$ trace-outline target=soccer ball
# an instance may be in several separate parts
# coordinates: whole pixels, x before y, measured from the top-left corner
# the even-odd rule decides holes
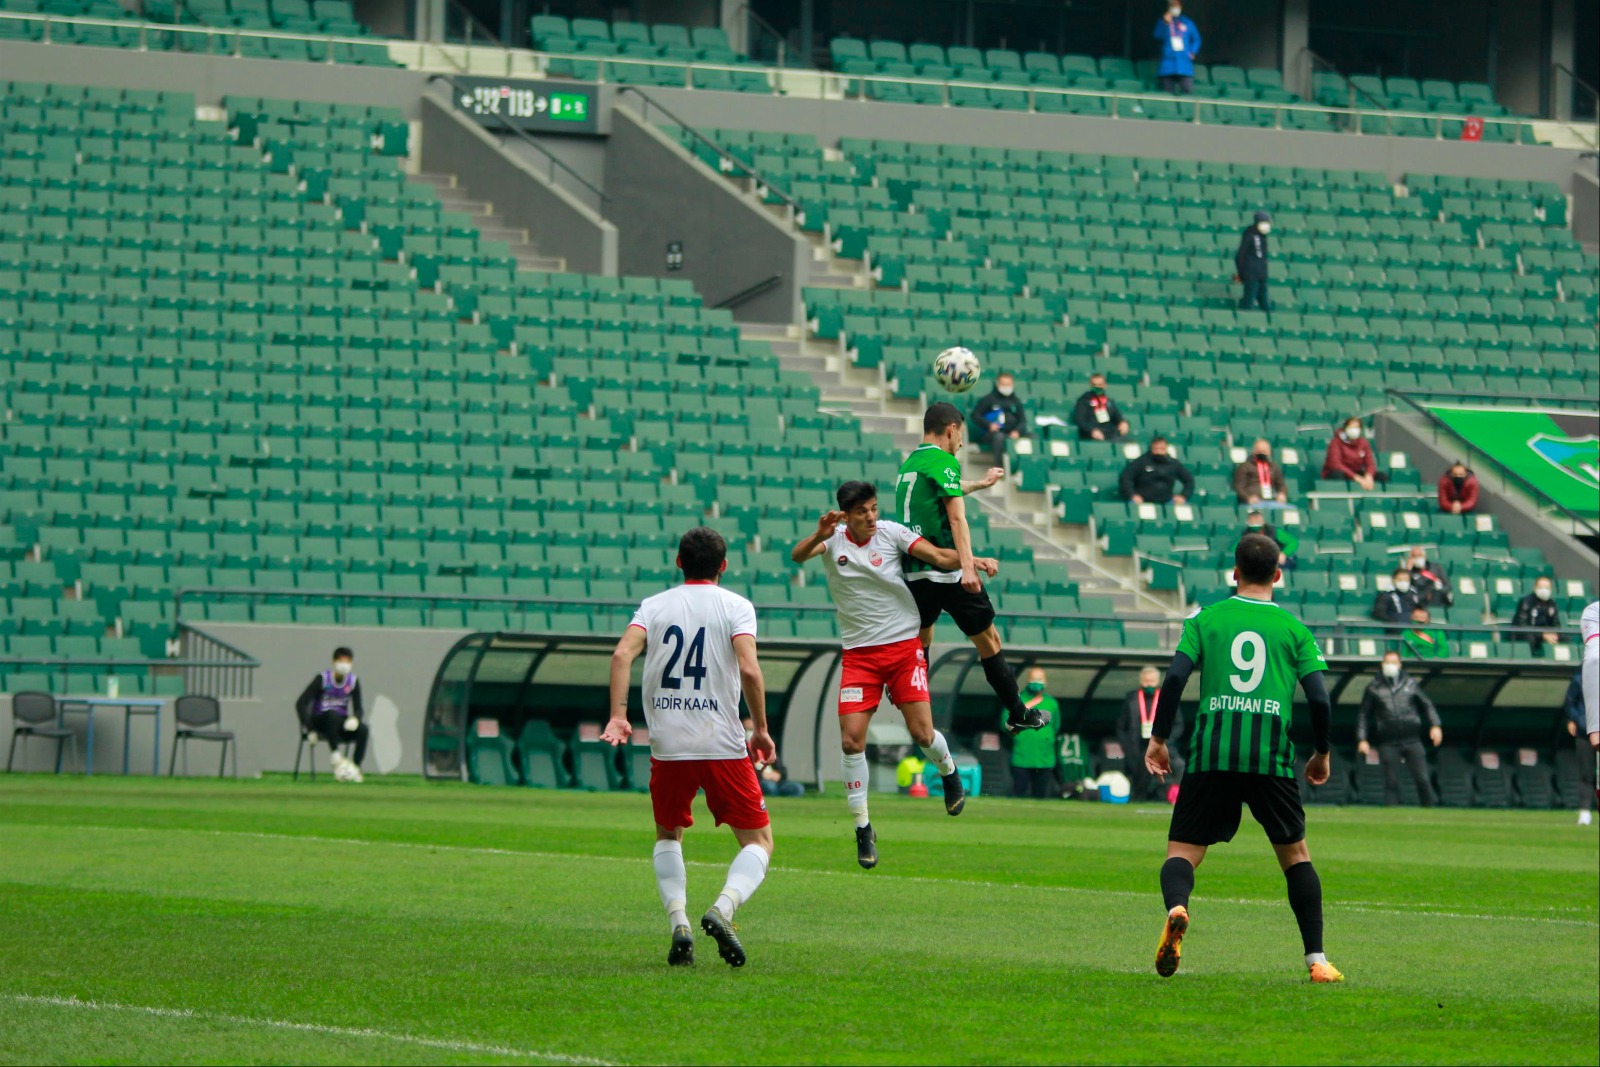
[[[354,762],[345,757],[334,762],[333,772],[336,781],[343,783],[352,783],[358,780],[357,776],[359,772]]]
[[[963,347],[951,347],[939,353],[934,360],[934,374],[939,383],[947,390],[954,393],[966,392],[975,385],[981,372],[981,365],[974,353]]]

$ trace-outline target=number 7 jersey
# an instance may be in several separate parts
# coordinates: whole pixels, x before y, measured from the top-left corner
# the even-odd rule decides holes
[[[1201,673],[1199,708],[1190,728],[1189,771],[1232,771],[1288,777],[1294,776],[1294,748],[1288,737],[1294,697],[1301,678],[1328,668],[1311,632],[1277,603],[1235,596],[1208,606],[1186,620],[1177,650],[1190,658]]]
[[[756,637],[756,613],[749,600],[708,581],[690,581],[644,600],[629,625],[645,632],[646,646],[641,687],[653,758],[664,761],[748,758],[745,735],[740,719],[741,678],[732,639],[740,634]]]

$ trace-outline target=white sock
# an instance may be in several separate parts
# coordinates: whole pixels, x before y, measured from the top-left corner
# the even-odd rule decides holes
[[[842,755],[842,766],[848,804],[857,828],[869,825],[867,794],[867,761],[864,753],[848,754]]]
[[[1318,952],[1316,953],[1309,953],[1305,954],[1305,961],[1308,968],[1318,963],[1327,963],[1326,953]]]
[[[932,762],[936,764],[941,775],[947,775],[955,771],[955,763],[950,753],[946,739],[942,733],[935,729],[931,745],[921,748],[925,756]]]
[[[686,910],[687,875],[680,841],[656,841],[653,854],[653,863],[662,903],[669,916],[669,924],[675,928],[680,925],[688,925]]]
[[[770,858],[766,850],[758,845],[747,845],[739,852],[731,863],[725,885],[714,906],[726,918],[731,920],[737,908],[750,898],[762,882],[768,869]]]

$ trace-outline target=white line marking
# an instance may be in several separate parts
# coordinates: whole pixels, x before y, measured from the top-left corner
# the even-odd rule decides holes
[[[143,1014],[155,1017],[191,1020],[393,1042],[453,1052],[462,1052],[593,1067],[608,1067],[608,1061],[594,1058],[389,1032],[370,1028],[353,1028],[169,1008],[87,1000],[77,998],[7,993],[0,993],[1,998],[24,1004]]]
[[[518,850],[481,846],[469,846],[260,832],[170,827],[112,827],[89,825],[51,824],[61,829],[92,830],[116,833],[186,833],[303,843],[314,842],[343,846],[369,846],[545,860],[649,864],[650,857],[626,857]],[[1595,929],[1600,927],[1596,920],[1509,914],[1479,914],[1431,909],[1437,906],[1331,901],[1324,905],[1329,908],[1402,917],[1532,922]],[[1154,894],[1136,891],[906,875],[881,874],[875,871],[869,877],[876,881],[888,880],[940,886],[960,886],[989,889],[1108,896],[1149,901]],[[768,871],[809,876],[864,877],[853,871],[773,866]],[[1275,907],[1285,906],[1282,899],[1230,898],[1203,897],[1204,903]],[[724,864],[706,861],[686,861],[686,866],[725,868]]]

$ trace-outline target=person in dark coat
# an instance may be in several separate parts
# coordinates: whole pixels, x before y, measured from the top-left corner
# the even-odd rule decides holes
[[[988,442],[992,452],[992,466],[1004,467],[1007,451],[1007,442],[1028,435],[1027,419],[1022,401],[1015,394],[1015,380],[1013,375],[1003,372],[997,376],[994,390],[977,402],[970,415],[975,431],[975,440]]]
[[[1478,480],[1473,472],[1463,463],[1457,460],[1440,478],[1437,485],[1438,499],[1441,512],[1453,514],[1465,514],[1474,511],[1478,505],[1480,489]]]
[[[1553,581],[1547,577],[1540,577],[1536,580],[1533,592],[1520,600],[1512,624],[1519,627],[1539,627],[1546,628],[1545,632],[1524,635],[1534,655],[1543,657],[1545,646],[1558,644],[1560,640],[1560,625],[1559,611],[1553,601]]]
[[[1119,489],[1123,497],[1133,503],[1165,504],[1169,503],[1184,504],[1194,493],[1195,481],[1191,472],[1171,455],[1167,439],[1158,436],[1152,439],[1148,451],[1126,465],[1119,478]],[[1173,491],[1181,484],[1181,492]]]
[[[1139,687],[1126,695],[1123,714],[1118,727],[1118,738],[1123,748],[1126,772],[1130,780],[1133,799],[1148,799],[1154,780],[1144,765],[1144,755],[1153,729],[1156,700],[1162,680],[1162,672],[1154,666],[1146,666],[1141,670]],[[1172,746],[1169,738],[1169,747],[1174,757],[1170,784],[1180,784],[1184,764],[1177,756],[1182,746]],[[1181,708],[1174,719],[1173,733],[1181,735],[1184,728]]]
[[[1117,404],[1107,395],[1105,375],[1097,372],[1090,376],[1090,389],[1077,399],[1070,419],[1077,428],[1079,440],[1111,440],[1129,433],[1130,426]]]
[[[1438,561],[1429,561],[1426,547],[1419,545],[1410,550],[1407,564],[1411,578],[1411,588],[1418,606],[1428,607],[1435,606],[1450,607],[1454,605],[1453,591],[1448,577]]]
[[[1393,588],[1388,591],[1381,591],[1377,594],[1371,612],[1372,618],[1378,621],[1388,623],[1401,623],[1409,620],[1412,611],[1416,606],[1416,600],[1412,588],[1410,571],[1403,567],[1395,570],[1392,579]]]
[[[1252,225],[1244,230],[1235,259],[1236,277],[1243,285],[1239,309],[1248,309],[1257,305],[1264,313],[1271,310],[1268,288],[1268,266],[1270,255],[1268,236],[1271,230],[1271,218],[1267,211],[1256,211]]]
[[[1578,825],[1589,826],[1592,821],[1591,807],[1594,803],[1596,762],[1588,741],[1585,704],[1582,683],[1582,671],[1577,671],[1571,679],[1563,703],[1567,732],[1574,738],[1577,747],[1581,806],[1578,815]]]
[[[1380,676],[1368,684],[1357,718],[1358,753],[1368,755],[1375,741],[1385,776],[1385,805],[1399,804],[1401,798],[1399,774],[1400,764],[1404,762],[1412,774],[1422,805],[1430,808],[1436,801],[1429,781],[1426,754],[1419,735],[1425,720],[1431,745],[1436,748],[1443,742],[1442,726],[1436,708],[1417,682],[1402,669],[1400,653],[1390,651],[1384,654]]]

